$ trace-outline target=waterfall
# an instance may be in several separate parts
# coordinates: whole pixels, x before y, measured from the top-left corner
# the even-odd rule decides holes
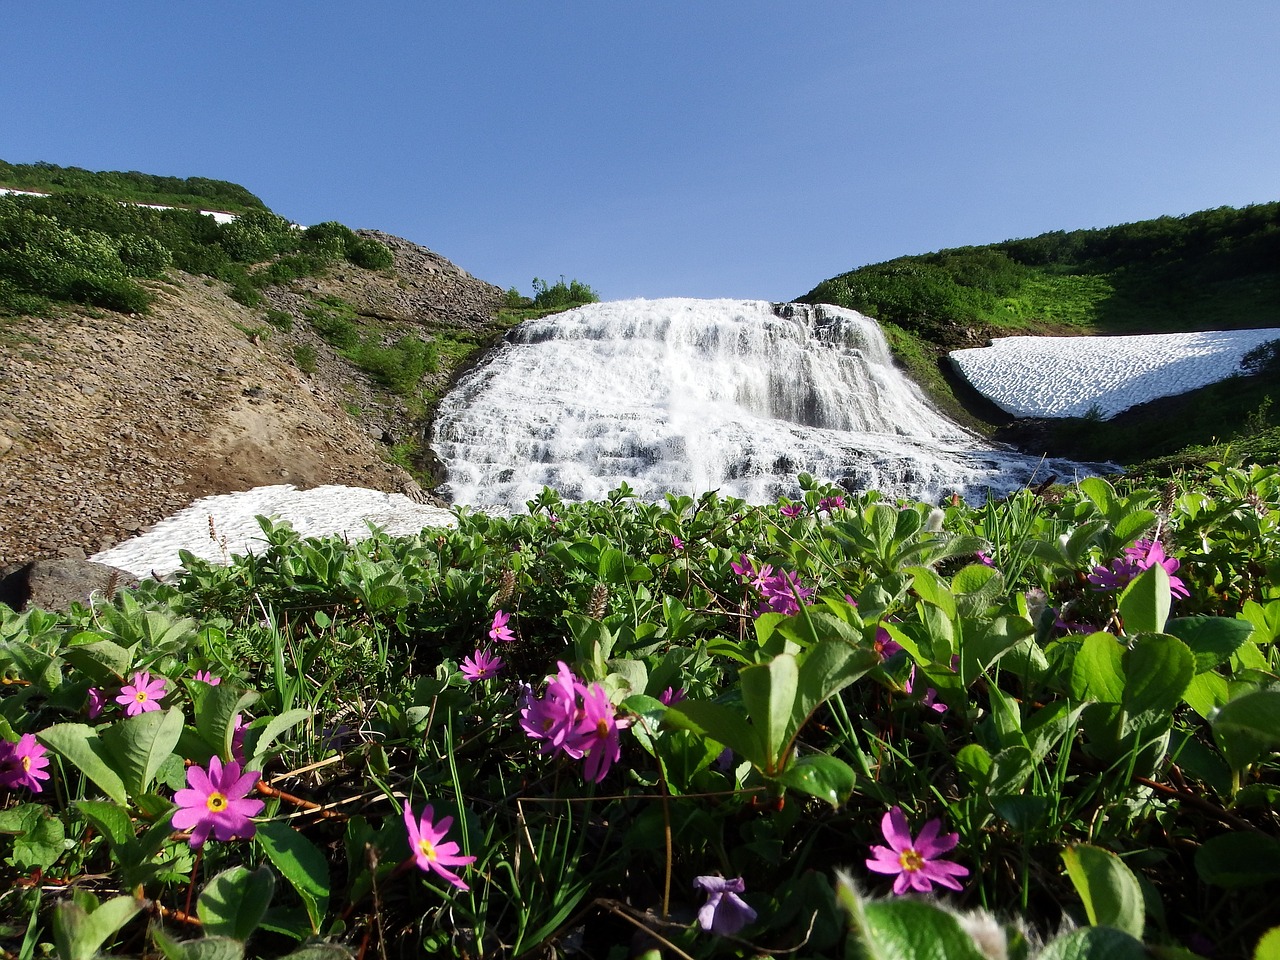
[[[841,307],[724,300],[665,299],[597,303],[520,325],[442,400],[434,423],[432,447],[448,472],[442,493],[456,503],[484,509],[519,509],[548,485],[570,500],[600,499],[625,481],[644,499],[660,499],[665,492],[696,494],[710,490],[760,503],[798,494],[797,474],[806,472],[854,491],[869,489],[936,502],[953,492],[974,500],[1056,474],[1067,480],[1084,471],[1077,463],[1046,462],[991,445],[939,413],[894,365],[882,332],[873,320]]]

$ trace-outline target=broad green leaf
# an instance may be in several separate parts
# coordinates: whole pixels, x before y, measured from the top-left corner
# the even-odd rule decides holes
[[[1169,716],[1180,702],[1195,673],[1195,658],[1183,642],[1172,636],[1161,634],[1147,634],[1138,637],[1125,655],[1125,687],[1121,702],[1126,712],[1125,731],[1147,726],[1153,721]]]
[[[20,869],[45,869],[55,864],[65,851],[65,832],[62,821],[51,814],[47,806],[36,803],[28,803],[0,811],[0,834],[14,834],[12,849],[12,864]]]
[[[1073,697],[1078,700],[1092,700],[1104,703],[1120,703],[1124,695],[1125,681],[1123,662],[1125,647],[1117,638],[1108,633],[1098,632],[1090,635],[1085,638],[1074,660],[1071,682]]]
[[[211,688],[203,698],[195,714],[194,723],[196,730],[204,741],[225,760],[231,758],[231,743],[235,717],[260,697],[256,692],[237,687],[225,682]]]
[[[987,960],[973,939],[961,926],[955,915],[941,907],[923,900],[897,899],[887,901],[865,902],[863,909],[865,927],[856,931],[866,954],[878,960],[916,960],[921,957],[930,960]]]
[[[856,781],[854,771],[846,764],[837,758],[824,754],[809,754],[798,759],[773,778],[773,781],[794,790],[817,797],[836,807],[845,801],[852,792]]]
[[[957,613],[955,598],[945,581],[933,569],[926,567],[910,567],[905,572],[911,575],[913,588],[921,600],[940,609],[948,619],[953,619]]]
[[[1035,960],[1150,960],[1150,953],[1141,941],[1121,930],[1110,927],[1088,927],[1069,932],[1053,940],[1035,955]]]
[[[1140,509],[1126,514],[1117,520],[1114,526],[1113,532],[1117,541],[1123,543],[1132,543],[1158,520],[1156,514],[1149,510]]]
[[[224,936],[244,942],[257,928],[268,908],[275,890],[275,879],[270,869],[264,865],[252,871],[242,866],[235,866],[218,874],[207,883],[199,896],[197,910],[206,936]]]
[[[1261,886],[1280,881],[1280,841],[1260,833],[1237,831],[1212,837],[1204,841],[1195,852],[1195,870],[1206,883],[1225,888],[1241,888]]]
[[[871,649],[853,647],[841,640],[825,639],[807,653],[799,667],[797,696],[794,701],[794,713],[791,719],[795,733],[821,704],[868,672],[879,663],[879,656]]]
[[[241,960],[244,956],[245,944],[238,940],[223,936],[206,936],[199,939],[186,941],[182,945],[182,960]]]
[[[664,718],[664,722],[693,731],[718,742],[763,770],[765,764],[764,748],[757,731],[743,714],[721,704],[704,701],[684,701],[670,708]]]
[[[282,733],[312,716],[312,711],[300,708],[294,708],[274,717],[269,722],[254,739],[253,733],[246,734],[246,751],[252,750],[252,755],[245,769],[261,769],[265,756]]]
[[[164,710],[151,711],[120,720],[100,730],[101,741],[114,760],[113,767],[122,777],[130,793],[135,796],[146,792],[160,766],[173,752],[182,733],[184,718],[180,708],[174,707]]]
[[[1074,731],[1084,705],[1061,700],[1052,702],[1029,716],[1023,726],[1023,731],[1031,751],[1033,761],[1038,764],[1044,760],[1059,744],[1067,735]]]
[[[281,960],[350,960],[355,956],[350,950],[341,944],[326,942],[320,942],[305,945],[281,958]],[[572,903],[576,905],[577,899]]]
[[[976,792],[984,792],[992,766],[993,761],[987,750],[980,745],[971,743],[963,747],[957,754],[955,758],[956,767],[963,773],[969,783],[970,789]]]
[[[89,778],[111,799],[122,806],[128,804],[128,794],[124,782],[113,767],[113,761],[109,753],[100,740],[95,729],[84,724],[63,723],[53,725],[37,733],[36,737],[42,744],[60,755]]]
[[[105,836],[113,849],[123,847],[135,838],[135,828],[126,808],[118,804],[104,801],[81,800],[74,804],[92,825]]]
[[[958,608],[971,615],[995,602],[998,598],[1004,583],[1003,575],[996,569],[984,564],[974,563],[964,567],[953,576],[951,584],[951,592],[955,595]]]
[[[1034,627],[1022,617],[997,617],[983,630],[972,630],[966,625],[966,638],[961,657],[961,668],[962,682],[967,686],[982,673],[987,670],[1020,642],[1034,633]]]
[[[1250,639],[1255,627],[1243,620],[1235,620],[1218,617],[1175,618],[1168,623],[1166,632],[1181,639],[1191,650],[1195,658],[1195,672],[1201,674],[1229,660],[1234,653]]]
[[[119,896],[105,902],[91,911],[78,903],[67,900],[54,909],[53,925],[59,960],[92,960],[106,942],[113,937],[144,906],[144,901],[127,896]]]
[[[1107,481],[1100,477],[1089,477],[1080,481],[1077,486],[1080,492],[1094,504],[1103,517],[1109,517],[1113,509],[1116,499],[1116,493],[1114,487]]]
[[[1145,923],[1145,911],[1142,892],[1138,880],[1118,856],[1102,848],[1084,844],[1067,846],[1061,853],[1069,876],[1085,907],[1091,925],[1114,927],[1141,939]]]
[[[1232,699],[1222,706],[1210,721],[1215,737],[1232,767],[1238,769],[1251,762],[1265,751],[1280,743],[1280,690],[1257,690]]]
[[[133,655],[131,651],[108,639],[96,639],[99,635],[87,632],[75,636],[62,651],[63,658],[69,663],[83,671],[98,684],[111,685],[118,683],[128,672],[133,662]],[[86,642],[82,642],[81,638],[86,638]]]
[[[1229,696],[1227,679],[1217,673],[1211,671],[1195,674],[1183,695],[1184,699],[1200,717],[1207,720],[1215,710],[1227,702]]]
[[[795,655],[781,654],[768,662],[744,668],[739,671],[739,680],[744,704],[753,725],[760,735],[765,757],[764,773],[773,774],[780,770],[785,759],[782,754],[791,739],[793,718],[799,684],[799,668]]]
[[[270,821],[258,825],[256,839],[272,863],[284,878],[292,885],[304,902],[314,932],[318,931],[326,912],[330,893],[330,881],[328,863],[323,853],[301,834],[287,824],[276,821]]]
[[[1022,790],[1034,771],[1035,766],[1029,749],[1021,745],[1014,745],[999,751],[992,759],[988,790],[992,794],[1016,794]]]
[[[1171,599],[1169,575],[1160,564],[1154,564],[1140,574],[1123,589],[1117,602],[1127,635],[1142,633],[1162,633],[1171,607]]]
[[[1253,960],[1280,960],[1280,927],[1273,927],[1262,936],[1255,949]]]

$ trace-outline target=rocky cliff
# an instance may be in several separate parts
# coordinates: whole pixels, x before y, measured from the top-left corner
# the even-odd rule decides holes
[[[95,309],[65,309],[50,317],[6,319],[0,324],[0,567],[39,558],[88,556],[138,532],[196,498],[280,482],[303,488],[336,482],[385,490],[418,490],[411,473],[391,462],[393,443],[401,461],[424,425],[424,397],[444,390],[458,365],[500,332],[494,316],[503,291],[473,277],[434,252],[399,238],[368,232],[391,248],[396,262],[389,271],[369,271],[345,263],[325,275],[263,290],[264,304],[251,309],[231,299],[218,281],[175,272],[152,284],[156,303],[146,315],[123,315]],[[426,342],[439,338],[451,345],[411,399],[389,392],[320,337],[307,316],[321,302],[347,304],[361,331],[390,341],[409,332]]]

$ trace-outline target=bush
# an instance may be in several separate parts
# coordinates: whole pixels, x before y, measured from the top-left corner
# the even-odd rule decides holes
[[[544,280],[535,277],[531,283],[535,292],[534,305],[538,308],[565,308],[599,301],[598,295],[588,286],[575,279],[566,285],[563,275],[555,285],[548,285]]]
[[[390,268],[394,262],[393,254],[387,246],[380,242],[371,238],[356,237],[354,243],[348,247],[347,258],[352,264],[366,269],[377,270]]]
[[[118,256],[130,275],[138,277],[159,278],[172,263],[172,255],[166,247],[152,237],[133,234],[127,234],[120,238]]]
[[[293,318],[289,313],[273,308],[266,310],[265,317],[266,322],[277,329],[286,332],[292,330],[293,322]]]
[[[314,374],[318,367],[318,354],[315,348],[309,344],[296,344],[292,351],[295,363],[299,370],[305,374],[310,375]]]

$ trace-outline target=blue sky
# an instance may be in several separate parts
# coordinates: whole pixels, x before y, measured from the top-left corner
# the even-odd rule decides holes
[[[10,3],[0,8],[0,159],[233,180],[259,194],[274,211],[303,223],[329,220],[382,229],[426,245],[483,279],[528,292],[533,276],[581,278],[606,298],[678,296],[790,299],[836,273],[903,254],[1280,199],[1280,4],[1272,0],[1075,0],[1071,3],[856,0],[495,0],[330,2],[326,0],[77,0]]]

